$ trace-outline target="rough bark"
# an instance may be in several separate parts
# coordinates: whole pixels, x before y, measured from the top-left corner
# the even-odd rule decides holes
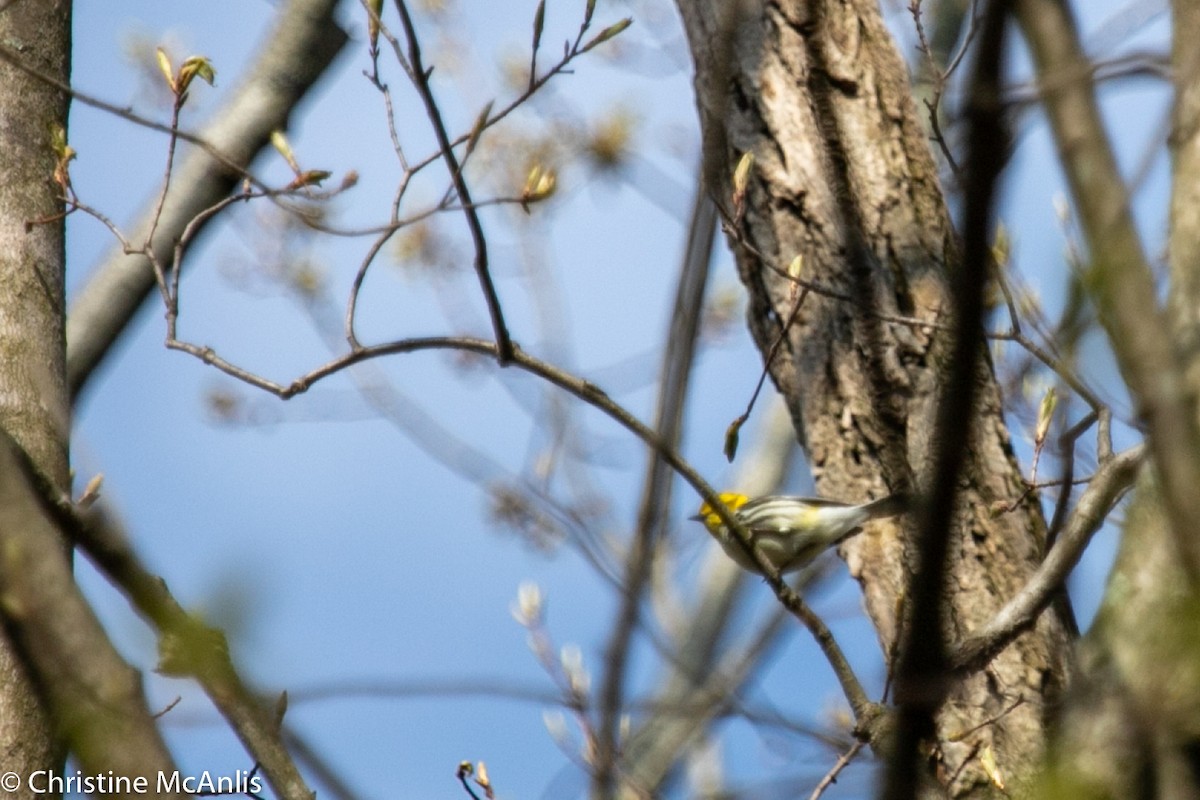
[[[38,470],[63,491],[68,486],[68,408],[64,377],[64,227],[61,220],[26,227],[27,220],[52,219],[63,211],[57,187],[51,181],[56,159],[51,144],[52,130],[67,124],[68,99],[64,94],[6,65],[0,65],[0,190],[0,425],[27,453]],[[8,630],[0,634],[0,753],[4,754],[3,769],[25,777],[34,770],[57,767],[63,756],[51,733],[49,721]],[[0,16],[0,40],[39,69],[67,82],[70,70],[71,5],[67,0],[11,4]],[[66,547],[61,540],[51,543],[65,564]],[[33,797],[27,785],[9,797]],[[0,529],[0,541],[9,546],[9,532]]]
[[[950,340],[945,328],[922,328],[886,321],[884,315],[916,316],[942,324],[948,312],[947,273],[956,267],[954,237],[929,149],[911,98],[907,73],[873,2],[824,0],[740,5],[718,2],[679,2],[697,70],[695,79],[711,190],[718,199],[729,199],[732,166],[743,152],[755,153],[756,166],[740,236],[732,237],[741,276],[750,294],[749,327],[766,354],[791,313],[791,282],[781,274],[797,255],[803,257],[803,277],[836,295],[810,293],[769,369],[786,399],[822,495],[848,501],[863,500],[925,479],[934,443],[933,419]],[[1031,775],[1044,750],[1047,708],[1058,700],[1067,677],[1068,634],[1054,611],[1050,611],[984,668],[957,679],[937,718],[937,741],[930,743],[930,774],[957,796],[995,792],[980,762],[981,754],[993,755],[1008,782]],[[950,648],[986,623],[1025,582],[1043,556],[1046,529],[1035,498],[1029,497],[1010,512],[994,516],[993,504],[1011,505],[1025,491],[1001,414],[999,393],[989,367],[980,368],[977,404],[951,544],[943,634]],[[892,655],[913,555],[900,525],[882,524],[843,546],[851,572],[862,586],[866,606],[886,655]]]

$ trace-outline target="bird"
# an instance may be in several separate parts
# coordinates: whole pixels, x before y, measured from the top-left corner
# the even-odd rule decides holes
[[[792,572],[808,564],[825,550],[861,530],[862,525],[871,520],[899,515],[907,510],[908,502],[904,494],[898,493],[863,504],[850,504],[822,498],[776,495],[753,497],[736,493],[720,493],[719,498],[736,519],[746,527],[755,546],[780,574]],[[729,557],[746,570],[762,574],[759,565],[719,516],[711,504],[704,502],[692,520],[701,521]]]

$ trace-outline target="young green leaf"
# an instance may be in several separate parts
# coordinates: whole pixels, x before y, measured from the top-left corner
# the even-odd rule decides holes
[[[612,25],[602,30],[600,33],[581,48],[580,52],[586,52],[603,43],[617,36],[629,27],[632,23],[633,19],[627,17]]]
[[[270,134],[270,141],[275,148],[283,157],[295,172],[299,173],[300,169],[288,139],[282,131],[276,130]]]
[[[1038,418],[1035,433],[1035,443],[1040,446],[1045,441],[1057,403],[1056,391],[1054,387],[1050,387],[1042,398],[1039,408]]]
[[[494,102],[494,100],[488,102],[477,116],[466,144],[465,153],[469,154],[474,150],[482,134],[486,128]]]
[[[209,60],[202,56],[191,56],[181,65],[177,82],[178,89],[180,93],[187,90],[195,77],[199,77],[211,86],[215,83],[215,70]]]
[[[156,54],[158,66],[173,94],[178,94],[179,92],[171,63],[167,55],[161,46],[156,49]]]

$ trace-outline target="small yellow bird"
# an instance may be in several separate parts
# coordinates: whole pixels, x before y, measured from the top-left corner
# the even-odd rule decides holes
[[[756,547],[781,574],[797,570],[809,563],[827,548],[860,531],[863,524],[870,520],[898,515],[907,509],[908,503],[904,495],[896,494],[861,505],[852,505],[826,499],[789,496],[764,496],[753,498],[734,493],[721,493],[719,497],[736,519],[747,528]],[[701,521],[725,551],[737,564],[750,571],[760,573],[759,567],[724,523],[710,504],[705,501],[693,520]]]

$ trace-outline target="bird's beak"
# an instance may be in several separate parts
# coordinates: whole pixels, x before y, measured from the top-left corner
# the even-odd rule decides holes
[[[705,515],[699,514],[695,514],[687,518],[691,521],[703,521]]]

